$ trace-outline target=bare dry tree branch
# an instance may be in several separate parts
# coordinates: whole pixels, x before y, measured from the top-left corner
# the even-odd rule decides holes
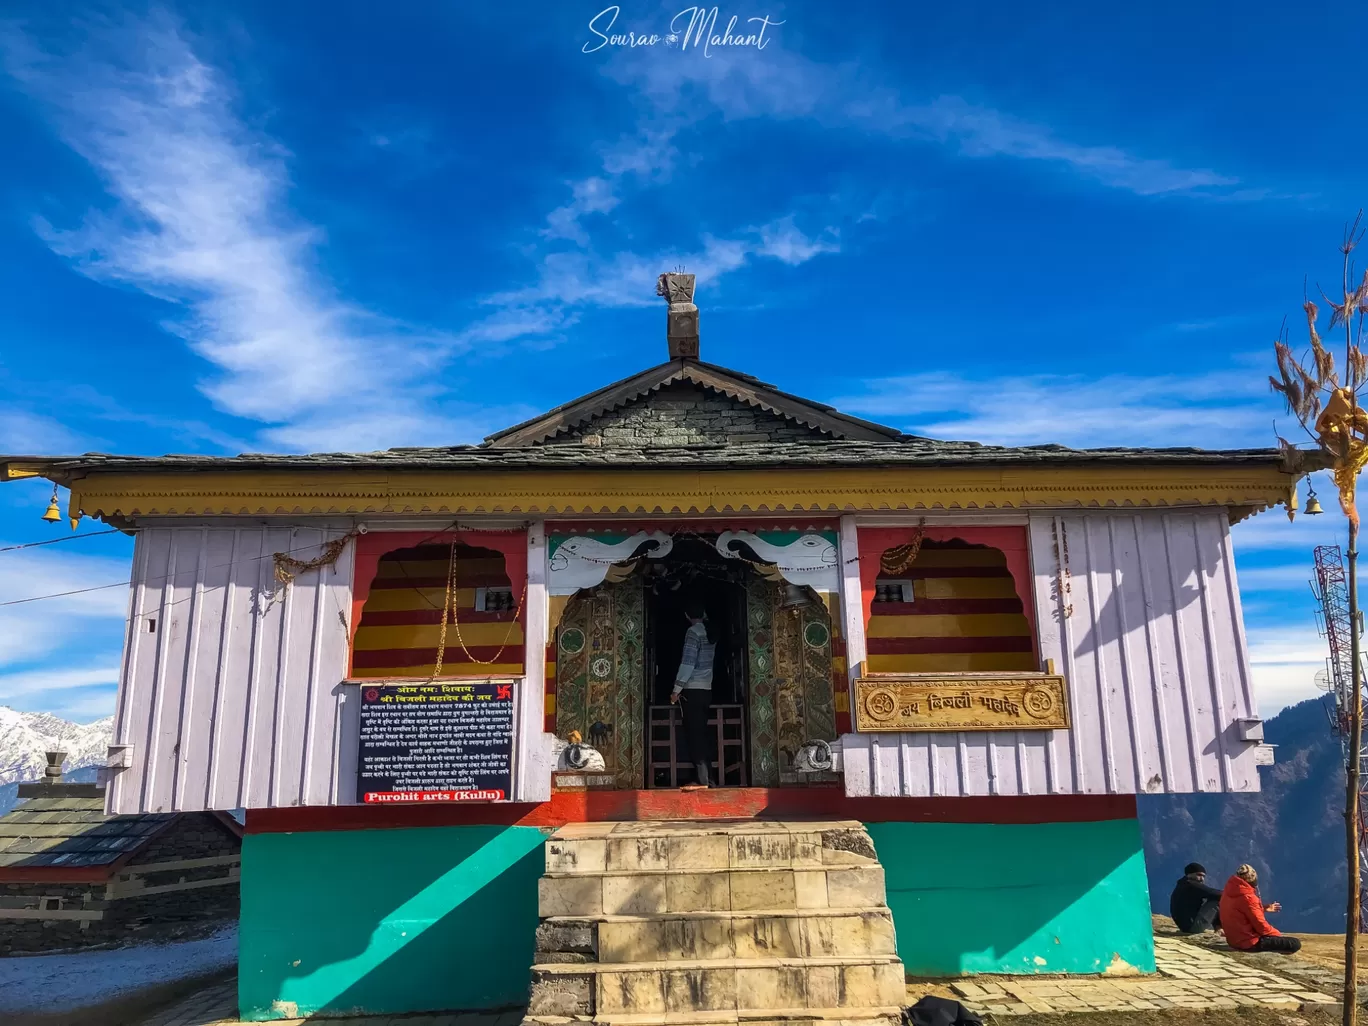
[[[1350,284],[1357,278],[1351,255],[1365,235],[1362,209],[1343,235],[1341,300],[1333,301],[1321,290],[1322,299],[1331,311],[1329,331],[1342,325],[1345,331],[1344,386],[1337,381],[1333,357],[1324,345],[1317,328],[1319,309],[1306,294],[1306,278],[1303,283],[1304,309],[1311,352],[1310,359],[1296,360],[1288,343],[1285,322],[1274,347],[1278,377],[1270,376],[1270,386],[1282,395],[1289,410],[1315,440],[1320,453],[1329,457],[1340,505],[1348,520],[1348,600],[1351,625],[1351,676],[1349,756],[1346,768],[1346,864],[1349,880],[1345,942],[1345,973],[1343,995],[1343,1026],[1356,1026],[1358,1011],[1358,935],[1363,923],[1359,809],[1363,718],[1357,564],[1360,521],[1356,500],[1356,487],[1361,471],[1368,466],[1368,414],[1359,404],[1358,391],[1368,383],[1368,354],[1364,353],[1365,316],[1368,312],[1368,273],[1356,288]],[[1293,447],[1279,435],[1279,445],[1285,452]]]

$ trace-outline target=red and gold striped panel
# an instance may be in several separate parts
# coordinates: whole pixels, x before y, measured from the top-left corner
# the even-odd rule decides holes
[[[912,566],[897,579],[912,579],[914,601],[907,603],[872,603],[868,633],[868,670],[875,673],[912,672],[955,672],[1029,670],[1036,669],[1033,637],[1004,555],[997,549],[971,546],[959,541],[939,542],[926,541]]]
[[[352,677],[421,677],[433,674],[438,651],[451,547],[425,546],[392,552],[381,558],[356,632],[352,656]],[[522,676],[524,632],[513,611],[479,612],[475,610],[476,588],[510,588],[501,554],[457,544],[454,601],[456,607],[447,625],[441,676]],[[522,589],[513,589],[513,599],[516,604]]]
[[[556,718],[557,677],[556,670],[557,647],[554,641],[546,645],[545,656],[544,699],[544,731],[555,734]]]
[[[830,615],[831,631],[831,651],[832,655],[831,674],[836,731],[838,735],[848,733],[853,730],[849,707],[849,686],[846,655],[846,643],[842,631],[843,615],[839,593],[828,593],[821,595]]]

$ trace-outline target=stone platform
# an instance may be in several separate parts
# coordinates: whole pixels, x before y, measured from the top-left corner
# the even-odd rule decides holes
[[[1157,974],[1151,976],[1115,977],[979,976],[947,981],[920,981],[907,985],[907,1004],[913,1004],[927,993],[954,998],[980,1014],[1011,1015],[1138,1011],[1177,1008],[1201,1010],[1255,1006],[1278,1008],[1289,1011],[1338,1007],[1340,992],[1327,970],[1305,960],[1279,956],[1278,972],[1250,964],[1235,952],[1219,950],[1172,933],[1155,933]]]
[[[1103,977],[975,977],[952,980],[909,982],[903,1000],[909,1006],[928,993],[955,998],[985,1015],[1002,1016],[1033,1014],[1079,1015],[1094,1012],[1150,1011],[1170,1007],[1197,1010],[1258,1006],[1292,1011],[1338,1006],[1337,972],[1299,957],[1281,958],[1275,971],[1251,964],[1249,958],[1173,935],[1156,926],[1158,975],[1111,979]],[[236,1017],[236,985],[226,982],[147,1019],[141,1026],[248,1026]],[[308,1026],[516,1026],[525,1021],[522,1011],[480,1014],[444,1014],[347,1018],[321,1017],[307,1020]],[[592,1015],[583,1014],[553,1021],[565,1024],[593,1021]],[[303,1026],[305,1020],[278,1020],[276,1026]]]
[[[896,954],[892,917],[885,902],[884,875],[867,832],[858,821],[784,822],[748,819],[569,824],[546,842],[546,874],[540,882],[537,944],[527,1024],[586,1015],[595,1022],[636,1026],[669,1023],[896,1023],[905,997],[904,969]]]

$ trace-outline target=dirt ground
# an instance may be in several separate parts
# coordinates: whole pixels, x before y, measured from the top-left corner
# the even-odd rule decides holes
[[[1341,968],[1344,964],[1344,936],[1337,934],[1289,934],[1300,939],[1303,945],[1301,955],[1321,962],[1331,963]],[[1359,939],[1358,964],[1361,969],[1368,966],[1368,934]]]
[[[1079,1013],[1019,1016],[984,1016],[984,1022],[993,1026],[1062,1026],[1069,1023],[1078,1026],[1338,1026],[1341,1020],[1339,1011],[1288,1011],[1242,1007],[1237,1009],[1204,1011],[1172,1009],[1152,1012]]]
[[[1344,964],[1344,934],[1321,934],[1289,933],[1302,941],[1303,946],[1299,956],[1324,966],[1332,967],[1341,970]],[[1224,942],[1223,935],[1208,934],[1195,937],[1185,938],[1190,942],[1224,952],[1274,972],[1283,956],[1250,954],[1231,952]],[[1153,920],[1156,934],[1173,935],[1177,932],[1172,921],[1166,916],[1155,914]],[[1358,963],[1361,969],[1368,966],[1368,933],[1360,937]],[[1360,981],[1365,979],[1360,972]]]

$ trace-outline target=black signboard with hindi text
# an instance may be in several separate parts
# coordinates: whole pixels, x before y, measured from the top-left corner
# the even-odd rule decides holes
[[[424,803],[507,800],[510,794],[514,706],[512,681],[480,680],[361,685],[358,800],[366,804]]]

